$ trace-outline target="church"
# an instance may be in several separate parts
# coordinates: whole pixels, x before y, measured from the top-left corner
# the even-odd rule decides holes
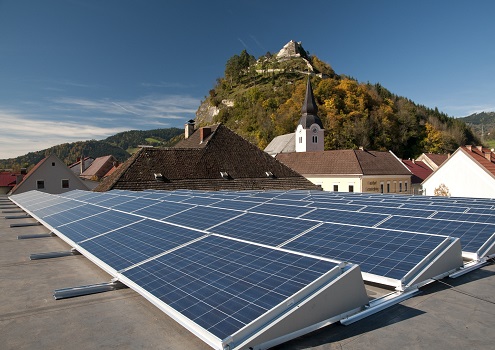
[[[356,150],[351,149],[343,150],[324,150],[324,126],[318,115],[318,111],[309,77],[308,78],[305,98],[302,108],[302,115],[294,133],[279,136],[273,139],[265,149],[266,152],[305,177],[316,185],[321,186],[325,191],[348,192],[363,192],[411,194],[411,171],[391,152],[371,151],[360,148]]]

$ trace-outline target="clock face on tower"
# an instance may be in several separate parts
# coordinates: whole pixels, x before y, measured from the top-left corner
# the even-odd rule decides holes
[[[313,133],[317,133],[318,132],[318,128],[317,127],[313,127],[312,130]]]

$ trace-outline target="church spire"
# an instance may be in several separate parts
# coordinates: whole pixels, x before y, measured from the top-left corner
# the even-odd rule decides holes
[[[300,119],[299,124],[305,129],[310,129],[311,125],[316,124],[323,130],[323,125],[321,119],[317,115],[318,110],[313,93],[312,87],[310,81],[309,76],[308,76],[305,99],[302,108],[302,116]]]
[[[309,76],[308,76],[305,99],[302,108],[302,114],[303,116],[310,115],[316,116],[318,111],[318,110],[314,97],[310,80]]]

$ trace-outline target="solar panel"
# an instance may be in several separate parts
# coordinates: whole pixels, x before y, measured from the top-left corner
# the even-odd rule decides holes
[[[235,217],[243,213],[238,211],[198,206],[188,210],[172,215],[164,219],[165,221],[198,229],[205,230],[213,226]]]
[[[63,225],[57,227],[57,230],[63,234],[64,236],[77,243],[86,239],[94,237],[100,234],[105,233],[129,224],[134,223],[143,219],[132,215],[113,211],[106,211],[101,213],[88,217]]]
[[[447,235],[460,238],[463,251],[475,253],[495,232],[495,226],[489,224],[452,221],[431,218],[430,219],[405,217],[392,217],[381,224],[377,227],[415,232],[420,232]]]
[[[69,207],[66,203],[66,210],[62,210],[56,213],[42,217],[42,219],[52,227],[56,227],[97,214],[102,213],[105,209],[90,204],[86,204],[82,202],[76,202],[72,203],[77,205],[73,207]]]
[[[151,206],[160,203],[159,201],[149,199],[141,198],[130,198],[130,200],[129,201],[125,201],[119,204],[114,205],[112,208],[116,210],[127,212],[132,212],[140,210],[149,206]]]
[[[483,214],[478,214],[469,212],[467,213],[440,212],[439,212],[431,217],[438,219],[443,219],[459,221],[463,221],[477,223],[486,223],[495,224],[495,211],[493,215]]]
[[[337,202],[323,202],[319,200],[312,202],[314,203],[310,205],[312,207],[326,209],[332,209],[341,210],[345,208],[347,210],[354,211],[358,211],[366,207],[362,205],[347,204],[347,202],[335,203]]]
[[[220,339],[224,339],[249,324],[293,295],[334,267],[336,263],[306,257],[213,236],[210,236],[123,272],[123,275],[157,298]]]
[[[359,264],[363,272],[370,273],[390,278],[401,279],[439,245],[448,238],[444,236],[422,235],[363,227],[359,227],[333,224],[323,224],[282,246],[288,249],[313,255],[332,258]]]
[[[183,203],[192,204],[205,205],[209,205],[215,203],[219,201],[220,200],[215,198],[201,197],[192,197],[181,202]]]
[[[273,246],[277,246],[314,226],[318,224],[312,221],[282,217],[252,213],[248,213],[214,227],[209,231],[231,237]]]
[[[202,233],[188,229],[153,220],[145,219],[145,220],[126,226],[102,235],[80,242],[79,245],[117,271],[127,268],[135,264],[177,247],[202,236]]]
[[[293,218],[301,216],[315,209],[313,208],[294,206],[296,205],[283,205],[272,204],[268,203],[262,204],[253,208],[248,211],[255,212],[265,214],[271,214],[281,216],[293,217]]]
[[[302,218],[327,222],[350,224],[356,225],[369,226],[373,226],[382,221],[388,217],[388,215],[377,214],[373,214],[340,210],[328,209],[317,209],[302,216]]]
[[[433,210],[407,209],[409,208],[394,208],[379,206],[371,206],[371,205],[364,208],[359,212],[375,213],[391,215],[403,216],[418,217],[425,217],[423,218],[429,217],[437,212]],[[342,207],[345,208],[347,207]],[[454,214],[457,215],[459,214]]]
[[[132,211],[134,214],[141,215],[150,218],[159,219],[163,219],[174,214],[187,210],[193,207],[193,205],[164,201],[162,202],[157,202],[149,206],[144,207],[144,208]]]

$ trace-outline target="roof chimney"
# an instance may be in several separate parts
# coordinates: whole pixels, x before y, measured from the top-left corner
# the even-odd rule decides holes
[[[85,170],[85,161],[84,156],[85,155],[81,154],[80,167],[80,174],[82,174]]]
[[[483,147],[480,145],[476,146],[477,149],[482,152]]]
[[[464,146],[470,151],[472,151],[472,147],[473,146],[469,145]]]
[[[200,129],[200,143],[202,143],[211,133],[211,128],[207,127],[203,127],[201,128]]]
[[[185,125],[185,139],[189,138],[194,132],[195,126],[195,121],[191,119]]]
[[[492,152],[484,152],[484,155],[487,160],[491,162],[492,160]]]

